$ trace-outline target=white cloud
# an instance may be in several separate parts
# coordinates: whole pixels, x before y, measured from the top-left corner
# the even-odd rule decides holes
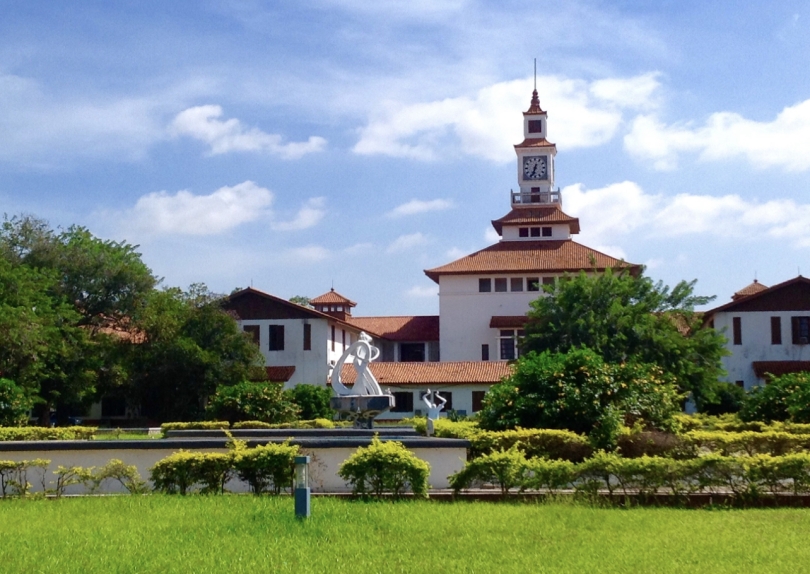
[[[512,145],[522,140],[522,126],[515,119],[515,109],[528,108],[532,85],[529,79],[496,83],[478,91],[474,98],[461,97],[416,104],[388,101],[373,112],[366,126],[362,128],[354,151],[359,154],[379,154],[423,160],[434,160],[453,153],[481,157],[494,162],[514,161]],[[608,78],[593,82],[549,76],[538,77],[542,107],[553,110],[548,137],[562,148],[590,147],[603,144],[613,138],[622,122],[624,110],[645,110],[655,107],[655,96],[659,85],[656,72],[628,78]]]
[[[455,260],[468,255],[468,252],[464,251],[461,249],[456,247],[452,247],[445,252],[445,257],[449,260]]]
[[[276,222],[270,225],[274,230],[285,231],[293,231],[307,229],[313,227],[319,223],[325,214],[325,198],[321,197],[309,199],[305,205],[301,208],[296,216],[293,220],[286,222]]]
[[[487,227],[484,231],[484,240],[488,243],[496,243],[500,241],[501,237],[493,227]]]
[[[579,184],[567,187],[562,191],[566,212],[580,217],[583,232],[576,240],[588,244],[611,244],[621,239],[640,241],[647,237],[675,237],[689,235],[701,235],[746,240],[764,235],[785,239],[800,247],[810,247],[810,204],[800,204],[791,199],[775,199],[763,202],[745,199],[733,194],[721,196],[683,194],[669,196],[646,194],[635,182],[623,182],[598,189],[586,190]]]
[[[438,284],[433,286],[414,286],[409,289],[406,293],[407,296],[417,298],[425,298],[434,297],[438,295]]]
[[[400,217],[418,214],[427,212],[447,210],[454,207],[453,202],[445,199],[423,200],[414,199],[406,203],[400,205],[386,214],[390,217]]]
[[[238,151],[263,152],[278,156],[284,159],[297,159],[307,154],[323,151],[327,142],[323,137],[312,136],[305,142],[282,143],[282,136],[277,134],[269,134],[256,128],[245,129],[238,119],[219,120],[224,111],[217,105],[205,105],[186,109],[178,114],[173,120],[170,130],[174,135],[180,136],[185,135],[209,144],[211,155],[215,155]]]
[[[793,106],[784,108],[771,122],[760,122],[747,119],[737,113],[721,112],[712,114],[703,126],[697,127],[691,124],[678,124],[666,125],[653,115],[641,115],[633,121],[631,130],[624,138],[625,149],[632,155],[640,159],[652,161],[656,170],[670,170],[676,167],[681,153],[697,153],[701,161],[714,161],[742,158],[756,168],[778,167],[788,171],[805,171],[810,169],[810,155],[806,150],[810,135],[810,98]]]
[[[411,234],[403,235],[394,240],[388,247],[386,251],[389,253],[395,253],[409,250],[428,244],[429,240],[425,235],[420,232],[418,232]]]
[[[132,210],[125,217],[125,221],[146,233],[163,234],[209,235],[221,233],[244,223],[256,220],[269,214],[269,208],[273,201],[273,193],[249,180],[234,186],[224,186],[208,195],[195,195],[187,190],[181,190],[172,195],[165,191],[151,193],[140,198]]]
[[[329,250],[321,246],[314,245],[290,249],[283,255],[283,259],[293,263],[315,263],[323,261],[329,258],[331,254]]]

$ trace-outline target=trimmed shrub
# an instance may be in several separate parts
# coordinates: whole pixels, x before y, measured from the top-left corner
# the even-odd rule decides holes
[[[50,460],[44,459],[33,459],[20,461],[0,460],[0,498],[5,498],[11,496],[23,497],[28,495],[32,484],[28,480],[28,471],[34,469],[40,469],[43,489],[45,491],[45,470],[50,463]]]
[[[206,413],[209,418],[228,421],[232,424],[239,421],[250,420],[257,420],[269,423],[280,423],[291,422],[297,419],[299,410],[297,406],[290,401],[288,396],[283,391],[283,384],[262,382],[243,382],[235,385],[218,387],[216,393],[210,397],[209,402],[206,408]]]
[[[354,495],[380,497],[387,492],[397,498],[409,488],[416,496],[427,497],[430,468],[428,463],[418,458],[399,441],[381,441],[376,434],[368,447],[361,447],[341,464],[337,474],[351,486]]]
[[[505,497],[512,488],[523,486],[526,482],[527,462],[525,454],[515,444],[508,450],[501,450],[480,456],[467,462],[462,470],[450,476],[450,485],[456,493],[464,489],[485,484],[493,484],[500,488],[501,494]]]
[[[242,421],[233,424],[232,429],[306,429],[310,428],[323,429],[329,429],[337,427],[333,421],[326,419],[315,419],[313,420],[302,420],[289,423],[273,424],[260,421]]]
[[[231,454],[190,452],[181,450],[157,462],[151,470],[151,476],[155,490],[169,494],[179,493],[184,496],[196,487],[202,493],[224,493],[224,485],[232,474]]]
[[[98,490],[104,481],[109,480],[116,481],[131,494],[145,494],[148,490],[147,483],[141,477],[135,465],[127,465],[122,461],[118,459],[112,459],[102,467],[94,470],[92,474],[92,479],[94,483],[94,490]]]
[[[226,429],[230,428],[230,423],[226,421],[199,421],[197,422],[174,422],[162,423],[161,428],[162,432],[181,430],[213,430]]]
[[[299,446],[286,443],[276,444],[271,443],[251,449],[237,449],[233,458],[233,464],[235,472],[240,479],[248,483],[252,492],[257,495],[268,491],[279,495],[281,491],[292,487],[294,466],[294,460],[299,452]]]
[[[618,448],[618,453],[627,458],[636,458],[644,456],[676,456],[683,451],[683,441],[681,437],[675,434],[661,431],[637,431],[633,429],[626,429],[626,431],[619,435],[617,442]]]
[[[772,378],[767,385],[756,387],[750,391],[744,405],[739,414],[740,419],[744,421],[764,421],[764,422],[793,420],[793,422],[804,423],[810,422],[810,408],[805,401],[810,397],[810,373],[792,373]]]
[[[79,484],[89,485],[94,483],[93,468],[86,468],[78,466],[65,467],[61,465],[53,472],[56,476],[56,480],[54,488],[48,491],[53,493],[57,499],[62,497],[67,487]],[[95,490],[92,486],[90,490]]]
[[[530,489],[535,490],[546,489],[552,494],[560,490],[570,488],[577,478],[576,464],[567,460],[551,460],[537,457],[529,459],[526,464],[526,474],[522,485],[522,489]]]
[[[740,432],[705,431],[694,431],[680,435],[684,447],[680,456],[696,456],[702,453],[715,453],[723,456],[769,454],[777,456],[795,452],[799,452],[810,448],[810,434],[797,434],[775,431],[756,432],[752,431]]]
[[[593,451],[586,438],[570,431],[553,429],[523,429],[519,428],[514,430],[499,431],[481,431],[467,438],[471,441],[470,457],[474,458],[501,450],[508,450],[515,446],[524,453],[526,457],[543,457],[579,462],[591,455]]]
[[[483,431],[476,422],[468,420],[454,421],[445,418],[441,418],[434,421],[434,436],[441,438],[450,438],[469,439]],[[422,417],[412,419],[413,428],[422,435],[426,435],[427,419]]]
[[[72,427],[10,427],[0,428],[0,441],[24,441],[47,440],[91,440],[97,429],[96,427],[71,426]]]

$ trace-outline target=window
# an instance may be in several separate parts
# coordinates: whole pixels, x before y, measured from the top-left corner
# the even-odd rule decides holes
[[[555,278],[553,277],[543,277],[542,281],[543,285],[554,285],[555,283]]]
[[[742,345],[741,324],[741,317],[734,317],[732,321],[733,333],[733,345]]]
[[[269,325],[269,351],[284,351],[284,325]]]
[[[425,362],[425,343],[400,343],[400,362]]]
[[[528,120],[528,129],[529,133],[537,134],[542,133],[542,120]]]
[[[439,396],[446,400],[443,407],[442,412],[447,412],[453,409],[452,396],[452,392],[446,391],[438,391]],[[420,391],[419,396],[420,403],[427,392],[425,391]],[[437,403],[442,403],[438,398],[434,400]]]
[[[536,292],[540,290],[540,279],[537,277],[530,277],[526,279],[527,283],[527,291],[532,291]]]
[[[398,412],[402,413],[407,412],[413,412],[413,392],[392,392],[395,401],[395,405],[390,412]]]
[[[494,280],[495,286],[495,292],[506,292],[507,290],[507,279],[505,278],[497,278]]]
[[[480,278],[479,281],[479,292],[491,292],[492,288],[491,287],[491,279],[487,278]]]
[[[524,238],[525,238],[529,236],[529,228],[524,227],[520,227],[518,231],[519,231],[519,237]]]
[[[345,352],[346,346],[346,332],[344,328],[342,331],[342,350],[344,350]]]
[[[249,334],[252,340],[256,345],[260,345],[260,326],[256,325],[249,325],[243,327],[243,331]]]
[[[311,350],[311,324],[303,324],[303,350],[307,351]]]
[[[540,237],[540,228],[538,227],[535,227],[531,228],[531,237]]]
[[[802,345],[806,344],[810,344],[810,316],[797,316],[795,317],[791,317],[792,331],[792,340],[793,344],[798,344]]]
[[[335,338],[336,340],[336,329],[334,325],[332,325],[331,328],[331,350],[335,352],[336,343]]]
[[[736,386],[741,387],[739,388],[744,388],[744,381],[742,380],[739,380],[735,381]]]
[[[481,360],[484,361],[489,361],[489,345],[487,344],[482,344],[481,347]]]
[[[782,345],[781,328],[781,317],[770,317],[771,331],[771,344],[776,345]]]
[[[519,292],[523,291],[523,278],[522,277],[518,278],[510,278],[510,290],[513,292]]]
[[[542,236],[545,237],[551,237],[552,235],[552,228],[550,227],[542,227]]]
[[[518,338],[524,335],[524,330],[500,330],[500,360],[513,360],[517,358],[519,353],[518,344]]]
[[[487,391],[472,391],[472,411],[475,412],[482,410],[482,402]]]

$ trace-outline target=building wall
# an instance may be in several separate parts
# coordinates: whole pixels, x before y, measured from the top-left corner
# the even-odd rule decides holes
[[[489,344],[490,360],[498,360],[498,330],[489,327],[491,316],[516,316],[525,315],[529,310],[529,303],[542,295],[542,291],[502,292],[479,293],[479,278],[486,277],[522,277],[524,281],[524,290],[527,276],[538,276],[534,274],[493,275],[484,274],[480,275],[447,275],[440,277],[440,344],[442,361],[481,361],[481,344]]]
[[[380,384],[384,391],[390,390],[392,393],[407,392],[413,393],[413,411],[405,412],[386,412],[379,416],[377,420],[396,420],[413,417],[416,413],[422,416],[427,414],[427,407],[419,395],[427,390],[438,391],[441,396],[446,392],[452,392],[452,406],[454,411],[463,411],[467,415],[474,415],[472,397],[472,391],[488,391],[491,385],[487,384],[452,385],[441,386],[431,385],[418,385],[410,384],[398,386]],[[445,410],[439,416],[446,416]],[[373,373],[373,362],[371,368]]]
[[[765,382],[756,377],[752,365],[753,361],[810,361],[810,345],[794,345],[792,341],[791,316],[808,316],[807,311],[730,312],[718,312],[714,317],[714,328],[723,333],[727,339],[726,348],[732,355],[722,358],[723,366],[727,373],[726,381],[733,383],[743,381],[745,390]],[[782,345],[771,344],[771,317],[780,317]],[[733,317],[739,317],[741,321],[741,345],[733,345]]]
[[[570,229],[568,224],[529,224],[516,226],[503,226],[502,231],[502,240],[507,241],[527,241],[550,240],[565,240],[570,239]],[[552,227],[552,237],[532,237],[524,238],[519,236],[519,227]]]

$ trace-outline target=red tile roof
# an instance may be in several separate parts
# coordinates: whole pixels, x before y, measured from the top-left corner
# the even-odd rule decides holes
[[[502,328],[506,329],[522,328],[527,324],[529,318],[525,315],[519,316],[492,316],[489,324],[490,328]]]
[[[556,205],[552,205],[541,207],[524,207],[512,209],[508,214],[496,220],[491,221],[493,226],[500,236],[502,233],[502,228],[504,224],[513,225],[519,225],[567,223],[572,234],[576,234],[580,232],[579,220],[566,214]]]
[[[450,385],[473,384],[496,384],[512,373],[512,365],[504,361],[462,361],[460,362],[430,362],[418,363],[410,362],[406,363],[398,362],[374,362],[370,364],[370,369],[381,386],[390,385],[394,386],[409,385]],[[356,373],[352,365],[344,365],[341,374],[341,380],[345,383],[354,384]]]
[[[757,377],[763,379],[768,375],[778,376],[790,373],[803,372],[810,372],[810,361],[753,361],[752,366]]]
[[[704,317],[707,322],[718,312],[735,311],[739,312],[746,311],[810,310],[810,279],[800,275],[778,284],[732,301],[705,312]]]
[[[310,300],[310,304],[340,304],[347,305],[352,307],[356,306],[356,303],[338,293],[333,288],[328,292]]]
[[[274,382],[288,382],[296,370],[296,366],[268,366],[265,367],[269,381]]]
[[[544,138],[526,138],[519,144],[514,145],[515,148],[552,148],[557,146],[553,143]]]
[[[427,276],[438,283],[440,275],[488,274],[559,272],[602,271],[608,268],[625,268],[635,272],[640,266],[625,262],[570,240],[549,240],[547,241],[503,241],[448,264],[424,271]]]
[[[346,321],[355,326],[371,334],[394,341],[439,341],[439,316],[382,316],[380,317],[347,317]]]
[[[731,300],[736,301],[742,298],[764,291],[768,289],[768,287],[764,285],[759,283],[755,278],[753,282],[744,288],[734,293]]]

